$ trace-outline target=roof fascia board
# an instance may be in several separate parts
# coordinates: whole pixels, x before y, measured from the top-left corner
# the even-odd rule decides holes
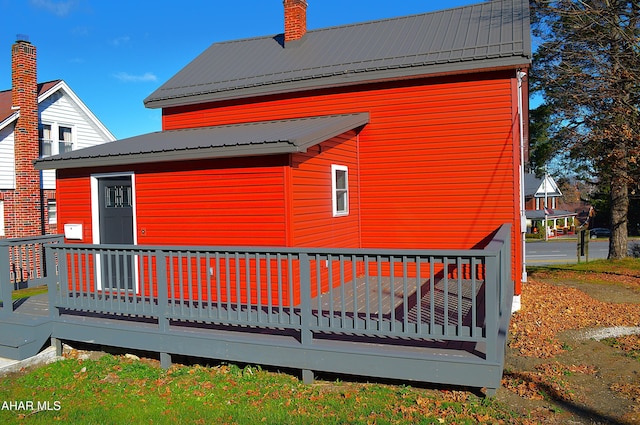
[[[0,130],[2,130],[12,123],[17,120],[19,116],[19,112],[14,112],[14,113],[4,120],[5,121],[0,122]]]
[[[226,147],[222,151],[219,146],[203,149],[191,149],[180,151],[167,151],[150,153],[130,154],[118,156],[111,156],[80,158],[72,161],[64,160],[37,161],[34,166],[37,170],[83,168],[89,167],[115,166],[165,162],[186,161],[235,157],[257,156],[294,153],[299,150],[289,142],[279,142],[266,145],[245,145],[232,148]]]
[[[144,102],[147,108],[158,108],[177,107],[210,102],[289,93],[302,91],[350,86],[354,85],[423,78],[428,78],[476,73],[524,68],[530,68],[531,60],[524,57],[510,57],[499,59],[488,59],[476,61],[467,61],[454,63],[432,64],[407,68],[398,68],[383,70],[346,73],[327,77],[320,77],[288,82],[268,84],[258,86],[233,89],[210,93],[196,94],[178,98],[168,98]]]
[[[359,113],[353,115],[358,121],[348,120],[346,122],[337,124],[329,128],[324,127],[313,134],[311,134],[303,141],[298,141],[294,140],[293,142],[298,148],[298,152],[306,152],[308,148],[316,145],[324,141],[349,131],[363,126],[369,123],[369,113]]]

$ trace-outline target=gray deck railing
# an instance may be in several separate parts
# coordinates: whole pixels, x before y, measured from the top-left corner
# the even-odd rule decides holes
[[[508,319],[513,288],[510,264],[510,225],[503,225],[484,249],[442,251],[422,250],[322,249],[140,246],[59,244],[47,246],[48,261],[59,261],[59,282],[50,281],[49,291],[53,317],[67,310],[155,319],[162,331],[174,325],[193,322],[258,329],[289,329],[299,333],[301,344],[307,344],[320,335],[330,335],[334,338],[361,337],[401,343],[408,339],[485,343],[487,360],[496,361],[503,355],[499,335],[505,332],[504,321]]]
[[[2,302],[0,310],[4,315],[13,312],[12,291],[19,289],[30,288],[47,284],[46,279],[51,269],[56,274],[56,262],[48,264],[45,260],[45,246],[62,243],[63,235],[44,235],[44,236],[4,239],[0,239],[0,298]]]

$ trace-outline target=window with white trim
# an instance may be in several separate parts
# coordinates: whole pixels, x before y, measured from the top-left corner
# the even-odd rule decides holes
[[[50,200],[47,202],[47,206],[48,224],[52,225],[57,224],[57,205],[55,200]]]
[[[348,167],[339,165],[331,165],[332,177],[332,194],[333,216],[345,216],[349,214],[349,200],[348,171]]]
[[[58,125],[56,122],[51,124],[41,124],[39,127],[40,151],[41,156],[43,157],[60,154],[73,150],[74,144],[74,132],[73,127],[69,126]]]

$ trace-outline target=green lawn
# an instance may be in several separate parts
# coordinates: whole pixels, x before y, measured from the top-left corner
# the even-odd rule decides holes
[[[182,424],[432,424],[516,423],[519,419],[495,401],[478,397],[462,391],[442,391],[404,386],[333,381],[318,381],[312,385],[305,385],[292,375],[266,371],[253,367],[240,368],[233,365],[222,365],[211,367],[177,365],[168,370],[159,369],[156,362],[107,355],[95,361],[68,359],[39,368],[20,376],[0,378],[0,402],[5,401],[5,406],[0,405],[0,420],[2,424],[20,423],[41,424],[62,423],[85,424],[123,424],[127,423]],[[6,403],[14,401],[13,409]],[[32,404],[37,410],[27,409]]]

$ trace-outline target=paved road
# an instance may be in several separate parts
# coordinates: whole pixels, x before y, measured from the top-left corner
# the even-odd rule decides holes
[[[553,240],[548,242],[542,241],[534,241],[526,243],[526,264],[533,266],[539,265],[577,263],[577,239],[568,239],[566,240]],[[600,239],[589,241],[589,260],[600,259],[605,259],[608,255],[608,239]],[[586,261],[583,256],[580,261]]]

